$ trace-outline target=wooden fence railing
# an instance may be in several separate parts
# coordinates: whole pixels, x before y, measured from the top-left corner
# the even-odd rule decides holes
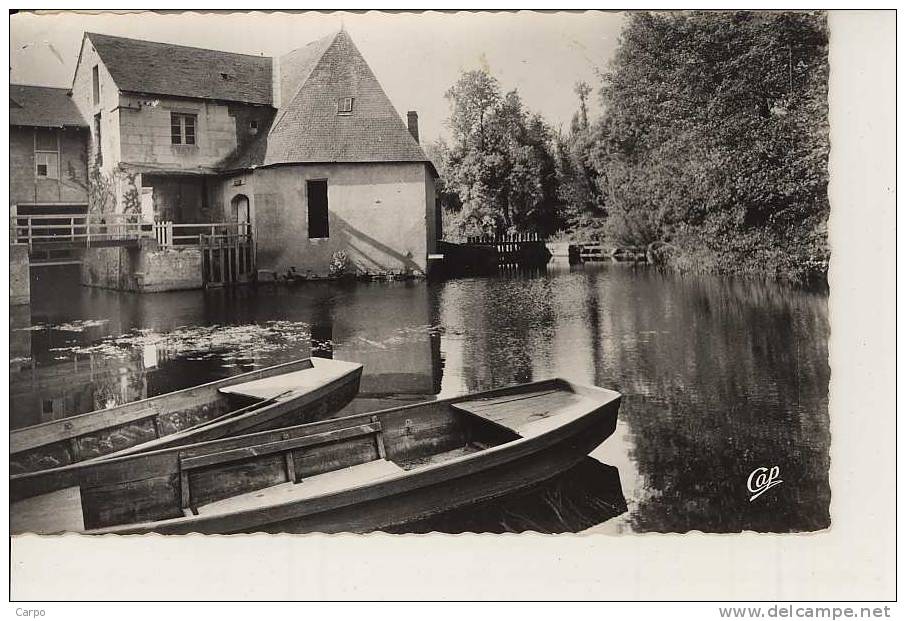
[[[90,247],[92,243],[134,240],[153,236],[153,223],[142,219],[141,214],[41,214],[39,215],[17,215],[10,218],[11,227],[10,242],[28,244],[30,249],[37,245],[63,245],[73,247]]]
[[[154,223],[154,236],[161,247],[190,246],[197,246],[202,244],[200,237],[204,236],[213,238],[221,236],[233,236],[251,238],[252,233],[250,224],[234,222],[206,223],[175,223],[168,221]]]
[[[476,244],[493,245],[493,244],[509,242],[526,242],[545,241],[538,233],[512,233],[514,234],[496,235],[491,235],[471,236],[467,237],[467,243]]]

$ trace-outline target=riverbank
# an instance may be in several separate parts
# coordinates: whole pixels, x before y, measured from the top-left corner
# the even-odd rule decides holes
[[[610,242],[582,242],[562,240],[549,242],[547,246],[555,258],[568,259],[572,262],[593,261],[608,261],[638,263],[646,263],[656,267],[671,269],[681,273],[722,276],[740,276],[771,280],[799,285],[823,285],[826,289],[828,282],[828,259],[826,251],[806,249],[796,255],[785,250],[768,250],[750,247],[743,252],[726,249],[722,251],[715,250],[702,243],[656,241],[644,247],[624,246]]]

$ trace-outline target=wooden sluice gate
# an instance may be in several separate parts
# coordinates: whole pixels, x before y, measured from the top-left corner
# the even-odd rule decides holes
[[[501,269],[518,269],[543,267],[551,260],[551,254],[540,235],[534,234],[515,234],[496,236],[480,236],[468,237],[466,243],[439,242],[438,250],[443,256],[443,271],[448,274],[463,274],[492,273]]]

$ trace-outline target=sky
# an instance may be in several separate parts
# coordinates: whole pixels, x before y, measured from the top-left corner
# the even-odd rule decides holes
[[[70,87],[83,32],[87,31],[257,55],[279,56],[344,27],[366,59],[399,113],[417,110],[423,143],[448,136],[449,101],[443,96],[462,71],[486,67],[506,91],[517,87],[528,109],[541,113],[553,127],[567,129],[579,102],[572,88],[581,79],[597,87],[597,70],[604,69],[615,51],[624,15],[604,12],[540,13],[536,12],[466,13],[386,13],[371,11],[364,13],[250,13],[90,14],[70,12],[43,15],[21,13],[11,16],[10,43],[10,82]],[[596,99],[590,108],[593,115],[599,107]]]

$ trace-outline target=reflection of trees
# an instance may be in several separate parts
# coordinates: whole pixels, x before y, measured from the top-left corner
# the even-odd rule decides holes
[[[825,297],[761,282],[711,278],[666,276],[650,271],[630,276],[616,269],[599,284],[600,295],[609,301],[610,335],[599,342],[609,362],[607,369],[626,396],[621,414],[635,437],[631,454],[647,485],[631,519],[636,530],[683,531],[694,529],[720,532],[744,529],[790,531],[819,529],[829,525],[829,437],[827,405],[829,374],[827,351],[828,323]],[[785,484],[750,504],[745,486],[749,472],[759,466],[779,465]]]
[[[447,334],[464,337],[462,366],[468,391],[484,390],[508,384],[530,382],[534,376],[534,362],[537,357],[546,355],[546,349],[551,340],[555,323],[555,313],[551,303],[555,292],[551,281],[548,277],[528,278],[515,273],[504,278],[494,279],[470,279],[449,282],[443,291],[440,304],[442,321]]]
[[[640,473],[643,489],[629,490],[633,528],[658,531],[813,530],[829,524],[828,331],[826,294],[790,288],[769,282],[680,275],[643,268],[601,264],[551,277],[456,280],[446,283],[441,296],[442,319],[448,338],[461,338],[462,364],[467,390],[477,390],[528,379],[562,375],[620,390],[625,396],[620,415],[630,432],[629,456]],[[760,465],[779,465],[785,483],[750,504],[745,486],[749,472]]]

